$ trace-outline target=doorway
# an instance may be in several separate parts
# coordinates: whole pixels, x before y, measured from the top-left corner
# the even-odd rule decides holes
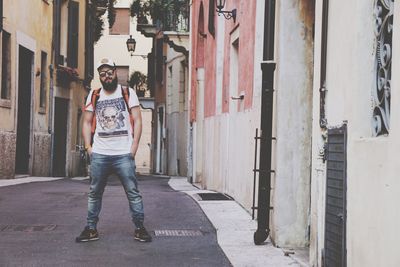
[[[18,106],[16,148],[15,174],[29,174],[30,157],[31,123],[31,103],[32,87],[33,63],[34,53],[22,46],[19,46],[18,78]]]
[[[69,104],[69,99],[57,98],[56,96],[55,101],[54,128],[54,149],[53,164],[53,168],[52,172],[54,177],[66,177],[66,154],[67,132],[67,127]]]

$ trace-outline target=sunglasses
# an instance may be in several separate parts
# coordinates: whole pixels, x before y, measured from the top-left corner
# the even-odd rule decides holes
[[[107,75],[109,76],[113,76],[114,72],[114,71],[112,68],[111,70],[103,71],[99,72],[99,76],[103,78],[107,76]]]

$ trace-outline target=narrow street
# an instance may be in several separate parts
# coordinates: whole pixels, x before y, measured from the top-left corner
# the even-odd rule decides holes
[[[75,238],[85,226],[87,200],[88,180],[61,179],[56,181],[24,184],[0,187],[0,266],[232,266],[217,243],[215,230],[200,208],[190,196],[172,189],[168,184],[169,179],[151,176],[142,176],[139,180],[139,188],[144,198],[145,212],[145,225],[154,238],[152,243],[138,243],[133,238],[133,230],[125,194],[118,180],[110,178],[103,197],[103,206],[98,227],[101,240],[87,243],[75,243]],[[188,230],[187,232],[177,231],[166,232],[162,230]]]

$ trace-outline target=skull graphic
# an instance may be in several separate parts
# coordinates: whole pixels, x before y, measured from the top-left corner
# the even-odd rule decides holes
[[[118,110],[114,107],[107,107],[103,109],[101,113],[102,116],[101,125],[103,129],[113,130],[114,129],[119,128],[119,122],[118,124],[119,115],[120,115]]]

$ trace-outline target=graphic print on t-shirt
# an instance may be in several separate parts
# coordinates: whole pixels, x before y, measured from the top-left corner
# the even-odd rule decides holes
[[[123,113],[126,109],[125,103],[122,97],[121,98],[99,101],[96,106],[96,116],[98,119],[98,137],[109,137],[124,136],[128,135],[128,131],[127,126],[125,122],[125,117]]]

